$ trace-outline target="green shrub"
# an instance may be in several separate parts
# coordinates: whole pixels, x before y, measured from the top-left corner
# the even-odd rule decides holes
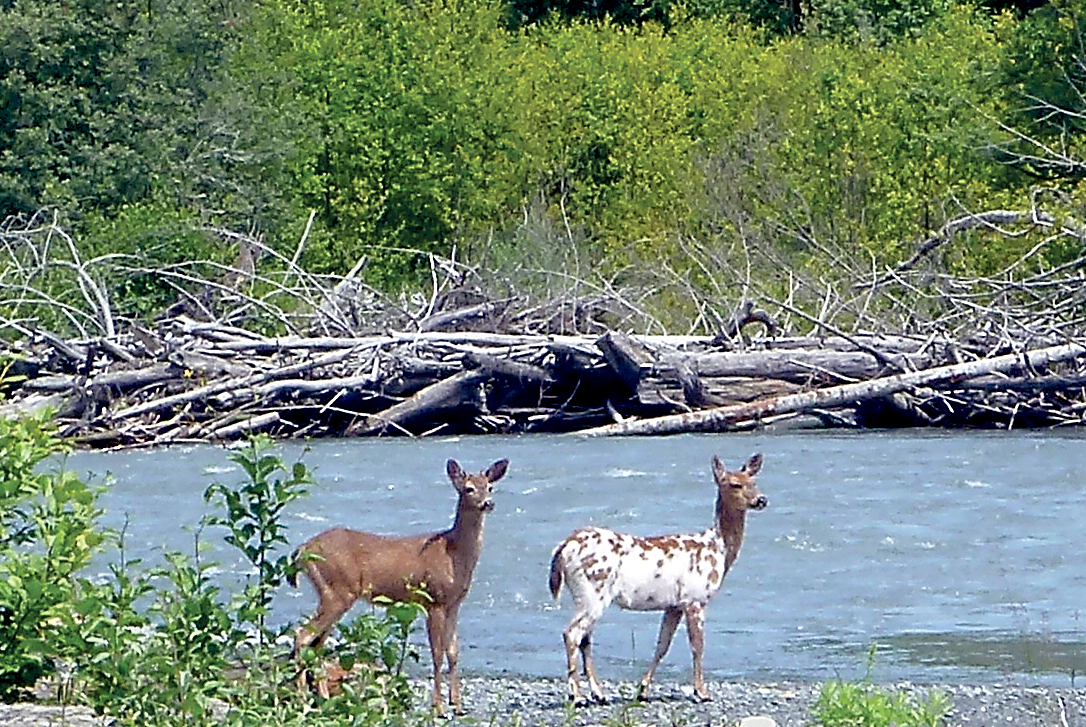
[[[402,666],[417,655],[407,642],[420,607],[388,603],[383,614],[365,614],[340,627],[341,635],[334,647],[307,653],[310,662],[334,660],[353,673],[341,696],[321,701],[295,690],[299,665],[286,658],[278,642],[293,629],[289,624],[273,631],[266,622],[273,589],[280,585],[290,565],[290,557],[279,550],[288,541],[281,518],[288,504],[304,494],[312,479],[302,462],[287,468],[263,436],[230,458],[244,470],[247,480],[233,488],[218,483],[207,488],[206,499],[223,510],[205,517],[194,534],[192,554],[166,553],[164,565],[145,567],[139,559],[127,559],[124,529],[114,535],[97,526],[96,492],[64,469],[48,470],[48,458],[64,450],[44,417],[0,421],[0,700],[16,700],[45,676],[54,679],[60,701],[85,703],[126,725],[246,724],[318,725],[395,723],[411,708],[412,693]],[[230,594],[202,554],[206,526],[225,526],[227,542],[239,549],[255,570],[241,593]],[[107,577],[91,579],[77,575],[110,538],[116,541],[119,557]]]
[[[866,683],[850,683],[833,680],[823,685],[813,711],[817,724],[827,727],[938,727],[943,724],[943,718],[949,709],[948,699],[943,695],[934,691],[924,698],[916,698],[904,692],[890,690]]]
[[[101,547],[106,536],[97,524],[101,512],[96,503],[96,491],[59,465],[48,467],[45,460],[63,449],[46,415],[21,419],[0,419],[0,700],[12,700],[46,674],[56,671],[53,646],[79,597],[75,576]]]
[[[239,550],[255,569],[235,607],[238,623],[256,625],[260,644],[275,637],[267,629],[266,619],[271,603],[273,590],[281,586],[294,564],[289,553],[275,554],[276,545],[287,545],[286,529],[281,519],[284,510],[291,502],[304,496],[313,480],[304,463],[296,462],[288,473],[281,458],[269,452],[273,442],[265,434],[250,439],[247,449],[231,454],[230,459],[244,470],[248,478],[247,482],[235,488],[216,483],[207,488],[204,494],[205,502],[219,504],[225,514],[205,516],[204,524],[224,526],[230,531],[225,537],[226,542]],[[277,471],[284,473],[276,478]]]

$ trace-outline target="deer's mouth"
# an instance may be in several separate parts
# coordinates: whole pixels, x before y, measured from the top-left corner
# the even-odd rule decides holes
[[[494,510],[495,505],[493,500],[485,500],[480,506],[480,510],[483,512],[490,512]]]
[[[751,509],[756,510],[762,510],[766,508],[768,504],[768,499],[764,496],[759,496],[750,506]]]

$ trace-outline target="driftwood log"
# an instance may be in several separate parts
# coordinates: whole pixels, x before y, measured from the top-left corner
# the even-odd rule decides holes
[[[1049,427],[1086,423],[1086,345],[1042,337],[1026,343],[856,334],[820,337],[766,337],[725,342],[718,336],[538,335],[429,331],[358,337],[266,337],[244,330],[179,318],[163,322],[155,332],[134,330],[105,338],[65,340],[55,335],[39,335],[20,352],[19,376],[7,376],[0,417],[52,410],[63,436],[87,447],[117,447],[229,439],[264,431],[278,437],[375,436],[505,432],[580,432],[591,436],[735,430],[768,425],[838,426]]]
[[[365,284],[363,258],[345,275],[314,275],[299,266],[313,218],[291,256],[268,246],[257,236],[217,229],[201,231],[227,246],[239,245],[238,264],[204,261],[147,268],[141,259],[109,254],[86,260],[54,212],[0,221],[0,417],[51,411],[62,435],[85,447],[123,447],[230,439],[264,431],[277,437],[382,436],[504,432],[581,432],[593,435],[714,431],[770,426],[1014,428],[1080,426],[1086,421],[1085,255],[1086,226],[1037,206],[1046,198],[1039,194],[1028,209],[968,212],[905,247],[913,252],[898,262],[854,266],[852,240],[809,239],[808,225],[774,222],[771,237],[810,246],[813,265],[789,266],[776,243],[742,246],[743,256],[725,239],[681,236],[682,270],[665,261],[607,272],[605,264],[539,271],[516,266],[499,270],[420,252],[431,269],[431,290],[406,291],[394,298]],[[945,253],[982,235],[1014,239],[1022,257],[987,277],[949,275]],[[136,320],[113,308],[113,285],[134,275],[154,281],[164,312]],[[623,331],[668,331],[654,310],[696,335],[633,335]]]

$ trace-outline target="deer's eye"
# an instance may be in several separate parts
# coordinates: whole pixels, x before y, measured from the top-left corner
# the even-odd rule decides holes
[[[475,486],[471,485],[467,485],[464,489],[465,493],[470,494],[475,494],[476,490]]]

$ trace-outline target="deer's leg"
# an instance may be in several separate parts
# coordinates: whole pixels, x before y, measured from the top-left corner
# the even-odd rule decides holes
[[[449,700],[454,709],[454,713],[459,715],[463,713],[458,672],[458,666],[459,648],[457,631],[458,621],[459,603],[450,608],[446,623],[446,631],[448,635],[446,653],[448,662],[450,695]]]
[[[311,620],[296,632],[292,656],[300,661],[303,649],[307,647],[316,648],[323,644],[335,624],[353,605],[358,598],[352,593],[344,597],[338,597],[329,589],[318,590],[319,603],[317,612]],[[297,678],[297,688],[303,692],[307,691],[308,679],[307,669],[301,668]],[[322,692],[318,682],[318,693],[322,696],[328,696]]]
[[[682,608],[672,607],[665,611],[661,624],[654,658],[648,670],[641,680],[637,696],[640,701],[647,697],[649,686],[659,664],[668,651],[677,627],[682,617]]]
[[[309,623],[300,628],[295,637],[293,656],[300,656],[301,650],[306,647],[318,647],[325,641],[335,623],[352,607],[359,597],[359,593],[349,589],[337,589],[330,583],[322,571],[318,562],[308,562],[306,566],[306,575],[313,586],[318,598],[318,606],[317,611]]]
[[[582,703],[577,666],[577,656],[580,651],[591,691],[598,701],[605,701],[603,694],[591,662],[590,650],[591,634],[602,610],[596,614],[596,610],[579,610],[563,633],[567,659],[567,677],[570,699],[575,704]]]
[[[688,636],[692,652],[693,662],[693,684],[695,693],[700,700],[708,701],[710,697],[704,683],[703,672],[704,626],[704,606],[700,604],[691,604],[685,607],[685,614]]]
[[[447,619],[443,607],[431,606],[427,612],[427,629],[433,664],[433,682],[432,705],[435,715],[444,716],[444,707],[442,699],[442,667],[447,655],[448,645],[446,634]]]
[[[595,670],[591,655],[591,633],[585,635],[581,642],[580,647],[583,665],[583,671],[589,685],[590,689],[598,703],[605,704],[607,700],[603,693],[602,688]]]

